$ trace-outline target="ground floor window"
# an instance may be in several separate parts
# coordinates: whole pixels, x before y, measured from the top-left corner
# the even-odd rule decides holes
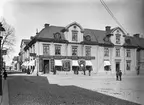
[[[62,66],[55,66],[55,70],[58,71],[62,71]]]
[[[126,61],[126,70],[130,70],[131,68],[131,61]]]
[[[70,60],[63,60],[62,62],[63,66],[62,64],[62,70],[65,71],[70,71],[70,65],[71,67],[70,62]]]
[[[104,66],[104,70],[106,71],[110,71],[111,69],[110,65],[106,65],[108,66]]]

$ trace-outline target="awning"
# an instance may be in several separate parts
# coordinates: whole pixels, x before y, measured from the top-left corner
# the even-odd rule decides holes
[[[86,66],[92,66],[92,62],[90,60],[86,60]]]
[[[110,64],[111,66],[110,61],[104,61],[104,66],[110,66]]]
[[[62,66],[62,61],[60,60],[55,60],[55,66]]]
[[[78,61],[76,60],[72,60],[72,66],[79,66]]]

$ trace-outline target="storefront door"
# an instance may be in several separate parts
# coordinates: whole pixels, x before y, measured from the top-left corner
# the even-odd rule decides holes
[[[43,67],[44,71],[44,75],[46,73],[49,73],[50,69],[49,71],[49,60],[44,60],[44,69]]]
[[[116,69],[114,70],[120,70],[120,62],[116,62]]]

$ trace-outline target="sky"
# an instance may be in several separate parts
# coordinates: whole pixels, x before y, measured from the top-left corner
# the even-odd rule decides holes
[[[43,28],[45,23],[47,23],[51,25],[62,26],[66,26],[71,23],[75,21],[81,25],[84,28],[96,29],[105,30],[105,26],[110,26],[113,28],[118,26],[118,25],[114,20],[108,13],[101,3],[100,0],[1,0],[0,7],[0,15],[5,18],[6,21],[15,28],[16,44],[14,47],[15,51],[9,57],[5,57],[6,64],[10,64],[12,60],[13,56],[17,56],[20,51],[20,46],[22,38],[23,39],[28,39],[36,34],[36,29],[40,30],[39,31]],[[122,25],[128,33],[132,34],[137,33],[143,34],[144,32],[143,27],[144,29],[144,24],[143,20],[144,16],[143,6],[144,4],[143,0],[104,0],[107,5],[117,19]]]

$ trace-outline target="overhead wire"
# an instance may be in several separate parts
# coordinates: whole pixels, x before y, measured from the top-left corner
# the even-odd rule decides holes
[[[109,14],[110,14],[117,24],[127,33],[128,33],[125,29],[116,18],[112,12],[107,5],[103,0],[100,0],[100,1]]]

